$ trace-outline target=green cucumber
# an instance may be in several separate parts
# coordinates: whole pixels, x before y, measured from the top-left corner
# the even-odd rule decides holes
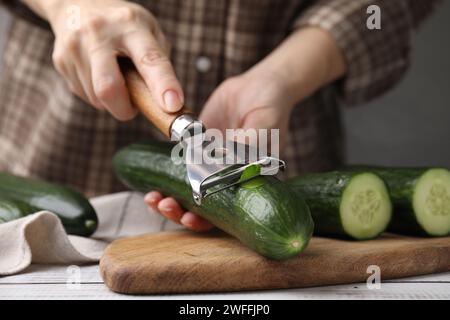
[[[38,211],[40,210],[31,206],[24,202],[16,200],[6,197],[0,196],[0,224],[18,219]]]
[[[387,188],[383,180],[374,174],[365,172],[355,172],[333,171],[333,172],[305,174],[287,181],[306,201],[311,211],[315,226],[315,234],[319,235],[357,239],[362,240],[375,238],[387,228],[391,219],[392,207]]]
[[[450,235],[450,170],[443,168],[390,168],[357,166],[357,170],[363,168],[377,174],[385,180],[389,188],[391,197],[394,207],[394,214],[392,223],[388,230],[395,232],[413,235],[432,236],[445,236]]]
[[[79,193],[67,187],[57,185],[37,180],[21,177],[5,173],[0,173],[0,196],[20,201],[31,207],[52,212],[58,216],[66,230],[70,234],[85,236],[90,236],[96,229],[98,222],[97,216],[95,211],[87,199]]]
[[[261,176],[226,189],[211,195],[203,199],[200,207],[193,200],[191,188],[187,178],[185,164],[174,164],[171,160],[171,151],[174,144],[159,142],[134,144],[124,148],[115,155],[113,162],[114,170],[121,181],[132,189],[144,192],[155,190],[174,197],[187,209],[200,215],[224,231],[238,238],[241,242],[262,255],[274,259],[285,259],[298,255],[307,245],[313,232],[313,224],[307,204],[288,186],[272,176]]]

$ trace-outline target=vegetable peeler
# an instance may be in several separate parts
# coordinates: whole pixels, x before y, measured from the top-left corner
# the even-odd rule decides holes
[[[185,107],[174,113],[167,113],[157,105],[143,79],[130,60],[120,58],[120,66],[124,76],[132,104],[168,138],[178,143],[181,148],[187,173],[187,177],[192,188],[193,199],[197,205],[201,205],[202,199],[222,190],[254,178],[260,175],[272,175],[285,168],[285,162],[277,158],[267,155],[259,155],[256,147],[230,140],[220,143],[210,136],[202,123]]]

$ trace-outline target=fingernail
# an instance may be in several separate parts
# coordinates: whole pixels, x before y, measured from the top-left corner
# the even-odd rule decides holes
[[[164,206],[158,209],[161,210],[161,211],[167,213],[169,213],[173,210],[169,207]]]
[[[166,109],[170,112],[175,112],[181,109],[182,107],[182,103],[178,93],[173,90],[168,90],[164,93],[163,98]]]

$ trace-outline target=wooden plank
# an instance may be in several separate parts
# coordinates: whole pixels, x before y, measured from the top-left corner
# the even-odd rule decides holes
[[[260,291],[254,292],[225,293],[217,294],[175,295],[157,295],[141,296],[123,295],[112,292],[104,284],[83,284],[77,289],[70,289],[64,284],[0,284],[0,300],[19,299],[47,299],[51,300],[60,299],[69,299],[73,300],[82,299],[122,299],[126,300],[131,299],[163,299],[186,300],[198,299],[237,300],[253,299],[257,300],[264,299],[286,299],[290,300],[305,299],[446,299],[450,299],[450,284],[446,283],[411,283],[402,284],[394,283],[383,283],[380,289],[368,290],[365,284],[343,285],[312,288]]]
[[[383,283],[437,283],[439,282],[444,283],[450,283],[450,271],[445,273],[430,274],[428,275],[416,276],[404,278],[387,280],[384,280]]]
[[[98,272],[98,265],[80,267],[82,283],[79,287],[74,286],[70,287],[67,286],[68,275],[66,266],[34,265],[21,274],[0,278],[0,299],[187,299],[290,299],[450,299],[450,272],[388,281],[382,281],[380,290],[369,290],[365,283],[346,285],[299,289],[275,290],[249,292],[214,294],[180,295],[164,295],[142,296],[123,295],[112,292],[103,284]]]
[[[12,276],[0,277],[0,285],[5,284],[64,284],[68,282],[74,282],[71,280],[78,276],[76,275],[77,270],[69,267],[70,266],[48,265],[32,265],[21,273]],[[80,283],[91,283],[93,284],[98,283],[102,284],[103,282],[99,274],[98,265],[92,265],[90,266],[80,266],[79,269]]]
[[[100,262],[100,272],[107,285],[114,291],[122,293],[137,294],[216,292],[309,287],[366,281],[369,276],[367,267],[374,265],[380,267],[382,279],[393,279],[439,272],[450,271],[450,238],[417,238],[386,234],[377,240],[357,242],[315,237],[305,251],[298,257],[284,261],[276,261],[265,258],[248,249],[235,239],[222,233],[197,234],[184,231],[181,232],[165,232],[115,241],[107,248]]]
[[[39,283],[35,284],[0,284],[0,300],[28,299],[32,300],[36,299],[43,300],[51,300],[68,299],[72,300],[87,299],[129,299],[133,297],[123,297],[120,295],[112,293],[104,284],[81,284],[78,288],[74,287],[68,287],[65,283],[61,284],[51,284]]]
[[[67,266],[51,265],[32,265],[22,273],[10,276],[0,277],[0,285],[3,284],[43,284],[66,283],[70,273],[67,272]],[[450,272],[442,273],[396,279],[381,281],[384,283],[446,283],[444,282],[450,283]],[[81,283],[104,283],[99,273],[99,265],[92,265],[90,266],[80,266],[81,274]]]

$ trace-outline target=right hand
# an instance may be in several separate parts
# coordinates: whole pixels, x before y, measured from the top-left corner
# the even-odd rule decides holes
[[[133,118],[137,112],[131,105],[124,79],[117,62],[117,56],[126,56],[130,58],[145,81],[154,98],[166,112],[175,112],[181,109],[184,103],[184,96],[169,59],[169,45],[152,14],[137,4],[118,0],[40,0],[39,5],[34,7],[35,11],[50,22],[56,37],[53,58],[56,69],[66,80],[72,92],[98,109],[106,109],[119,120],[127,120]],[[212,224],[191,213],[186,213],[173,198],[164,198],[159,192],[152,192],[146,196],[145,201],[153,212],[157,212],[176,222],[184,224],[188,228],[199,231],[212,228]],[[77,11],[81,14],[78,27],[74,15]]]
[[[46,8],[45,16],[51,25],[56,37],[53,55],[54,64],[57,70],[66,80],[71,91],[96,108],[108,110],[114,117],[120,120],[128,120],[134,117],[138,111],[131,105],[127,89],[117,61],[117,56],[125,56],[130,58],[143,78],[158,104],[167,112],[175,112],[182,108],[184,101],[184,96],[169,59],[169,45],[160,29],[154,16],[148,11],[139,5],[125,1],[117,0],[63,0],[54,2]]]

